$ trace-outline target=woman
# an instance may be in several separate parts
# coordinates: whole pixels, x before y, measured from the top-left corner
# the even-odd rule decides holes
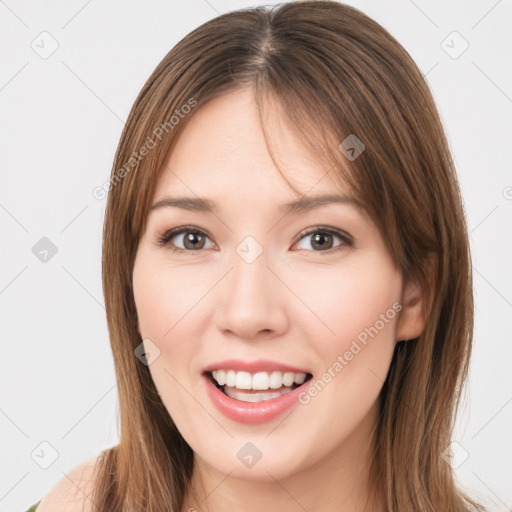
[[[136,100],[121,137],[110,180],[103,244],[103,286],[120,398],[121,442],[78,470],[76,483],[63,482],[44,499],[37,511],[56,510],[66,501],[66,510],[127,511],[258,510],[470,511],[484,508],[457,489],[448,456],[455,413],[468,370],[473,326],[471,267],[466,224],[456,174],[439,117],[425,79],[406,51],[382,27],[353,7],[322,1],[283,4],[272,9],[257,8],[230,12],[205,23],[181,40],[156,68]]]

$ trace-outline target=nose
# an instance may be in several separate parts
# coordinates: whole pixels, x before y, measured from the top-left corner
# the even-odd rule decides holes
[[[290,296],[286,294],[286,288],[271,268],[265,251],[252,262],[235,252],[231,260],[231,269],[226,277],[221,281],[217,297],[219,302],[216,308],[216,325],[219,330],[242,339],[253,340],[262,337],[275,336],[285,332],[288,326],[288,319],[285,306],[286,300],[290,300]]]

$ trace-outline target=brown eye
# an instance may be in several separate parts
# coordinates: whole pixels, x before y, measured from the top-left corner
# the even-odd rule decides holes
[[[200,230],[189,228],[180,228],[176,230],[172,230],[160,238],[157,243],[160,246],[165,246],[171,243],[172,247],[169,248],[174,252],[191,252],[200,250],[206,248],[212,248],[214,244],[210,241],[210,246],[206,245],[209,238],[207,234]]]
[[[311,243],[312,247],[318,249],[329,249],[333,247],[333,235],[329,234],[321,233],[317,233],[312,236]]]
[[[329,252],[336,249],[341,246],[354,246],[351,237],[343,232],[331,229],[317,227],[300,235],[300,238],[298,244],[299,245],[309,237],[311,237],[309,243],[304,244],[313,248],[313,252]],[[298,246],[298,249],[305,250],[310,250],[306,247],[302,247]],[[336,238],[340,241],[335,244]]]
[[[197,232],[185,232],[182,240],[183,244],[186,249],[193,250],[202,249],[205,244],[205,237],[201,234]]]

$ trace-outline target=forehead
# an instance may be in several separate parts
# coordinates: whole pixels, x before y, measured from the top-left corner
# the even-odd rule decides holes
[[[155,191],[155,201],[165,195],[193,196],[218,198],[224,201],[231,198],[252,202],[266,200],[284,202],[298,198],[297,194],[290,188],[275,166],[266,146],[252,89],[248,87],[230,92],[210,101],[198,109],[178,137],[162,169]],[[280,166],[287,178],[301,194],[318,195],[338,193],[348,195],[349,191],[333,181],[329,166],[326,162],[321,162],[309,153],[279,110],[268,108],[269,115],[265,117],[265,125],[272,144],[272,148]]]

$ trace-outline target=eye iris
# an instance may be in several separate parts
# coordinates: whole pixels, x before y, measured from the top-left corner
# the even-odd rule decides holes
[[[185,234],[184,239],[184,246],[189,249],[195,250],[200,249],[204,246],[204,238],[201,234],[194,232],[188,232],[188,234]],[[194,244],[195,239],[199,239],[199,244]],[[190,241],[193,245],[190,247],[186,246]]]
[[[332,247],[332,235],[327,234],[317,233],[312,238],[312,247],[323,249]],[[326,237],[331,238],[330,243],[329,245],[329,242],[325,242]]]

